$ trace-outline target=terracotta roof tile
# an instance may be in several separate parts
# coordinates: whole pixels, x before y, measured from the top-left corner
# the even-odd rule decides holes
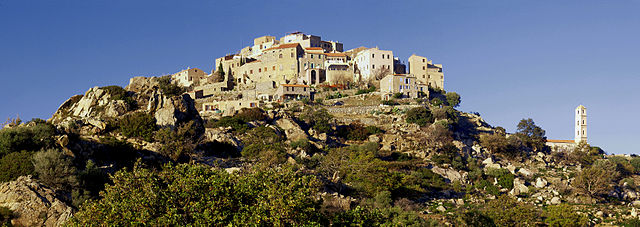
[[[282,44],[275,47],[271,47],[271,48],[265,50],[265,51],[268,50],[278,49],[293,48],[297,47],[300,44],[296,43],[289,43],[287,44]]]
[[[309,85],[295,84],[282,84],[282,86],[287,87],[309,87]]]

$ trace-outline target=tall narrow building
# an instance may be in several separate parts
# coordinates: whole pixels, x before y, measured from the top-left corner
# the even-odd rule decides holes
[[[586,109],[587,108],[582,105],[581,105],[576,108],[575,115],[575,143],[577,144],[583,141],[587,142],[587,118]]]

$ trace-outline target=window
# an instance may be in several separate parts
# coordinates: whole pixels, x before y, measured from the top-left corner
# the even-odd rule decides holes
[[[425,70],[425,66],[423,66],[422,69]]]
[[[276,71],[274,70],[276,70],[276,66],[274,66],[276,65],[272,66],[272,70]]]
[[[577,135],[580,135],[580,131],[577,131]]]
[[[372,58],[376,57],[375,56],[375,54],[372,54]]]
[[[375,65],[372,65],[372,69],[375,69]]]
[[[250,74],[253,74],[253,70],[250,70]]]
[[[259,72],[263,71],[261,70],[263,69],[259,68]]]
[[[293,52],[290,54],[292,59],[294,57],[294,53]]]
[[[267,71],[267,67],[264,67],[264,71],[266,72]]]
[[[425,61],[425,59],[422,59],[423,64]],[[423,66],[423,68],[424,68],[424,67]]]
[[[283,58],[283,54],[281,54],[280,53],[279,58]]]
[[[313,59],[314,57],[313,53],[312,55],[311,53],[310,58]]]
[[[582,124],[585,124],[585,120],[584,121],[583,119]]]
[[[585,133],[584,129],[582,132],[582,135],[586,134]]]

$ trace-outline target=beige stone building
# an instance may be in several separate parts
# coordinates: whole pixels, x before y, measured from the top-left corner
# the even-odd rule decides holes
[[[200,81],[200,80],[204,78],[206,74],[205,72],[197,68],[188,68],[190,69],[183,70],[174,74],[171,75],[171,79],[173,83],[175,83],[179,86],[185,87],[189,87],[193,85],[198,85]]]
[[[408,58],[409,68],[409,73],[413,75],[419,79],[422,82],[426,84],[431,87],[437,88],[444,89],[444,81],[443,68],[441,64],[433,64],[431,60],[428,60],[426,57],[418,56],[414,54]]]
[[[380,89],[383,100],[389,100],[394,94],[398,93],[402,93],[404,97],[413,98],[420,98],[423,94],[428,97],[429,93],[428,88],[425,84],[421,83],[416,77],[410,75],[402,74],[390,74],[383,78],[380,82]]]
[[[274,96],[274,99],[282,101],[289,100],[299,100],[305,97],[311,99],[309,100],[313,100],[313,93],[309,85],[289,84],[281,84],[277,89],[277,90]]]
[[[354,59],[356,67],[359,72],[359,78],[354,79],[357,81],[368,81],[372,80],[376,76],[382,76],[388,74],[393,73],[393,64],[394,66],[393,57],[393,52],[389,50],[381,50],[377,48],[371,48],[361,51],[357,53]]]
[[[299,70],[298,59],[304,52],[298,43],[292,43],[290,44],[282,44],[265,50],[258,60],[252,61],[240,66],[237,71],[235,76],[239,84],[245,84],[269,81],[274,81],[278,84],[285,84],[297,79]]]
[[[237,111],[241,110],[243,108],[250,108],[259,107],[260,103],[258,100],[229,100],[225,101],[217,101],[205,103],[202,104],[202,112],[210,112],[221,113],[225,115],[229,115],[233,114]]]

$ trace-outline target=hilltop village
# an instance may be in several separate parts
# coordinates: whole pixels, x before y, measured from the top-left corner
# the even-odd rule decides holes
[[[241,49],[236,53],[216,58],[210,74],[198,68],[190,68],[169,75],[131,78],[127,87],[114,86],[94,87],[63,102],[50,119],[8,120],[0,130],[0,226],[80,226],[115,225],[187,226],[191,225],[330,226],[640,226],[640,180],[640,156],[607,155],[601,148],[587,144],[587,108],[581,105],[567,112],[575,115],[574,140],[547,140],[546,132],[531,119],[522,119],[513,133],[484,121],[479,113],[468,113],[456,109],[463,99],[455,91],[444,91],[443,66],[421,56],[411,55],[405,63],[388,50],[361,47],[345,51],[341,43],[297,32],[278,38],[271,36],[256,37],[253,45]]]
[[[421,56],[415,55],[410,56],[406,65],[389,50],[382,50],[377,47],[373,48],[360,47],[345,51],[341,42],[322,40],[320,36],[294,32],[277,39],[274,35],[255,38],[252,46],[244,47],[236,53],[215,59],[214,70],[208,74],[199,68],[189,68],[171,75],[172,82],[186,88],[190,96],[195,99],[202,114],[214,112],[226,114],[231,114],[243,108],[257,107],[265,103],[307,99],[314,100],[316,91],[320,89],[340,89],[365,86],[377,89],[381,94],[382,99],[387,100],[396,93],[409,98],[427,97],[429,93],[428,88],[444,89],[444,81],[443,66]]]

